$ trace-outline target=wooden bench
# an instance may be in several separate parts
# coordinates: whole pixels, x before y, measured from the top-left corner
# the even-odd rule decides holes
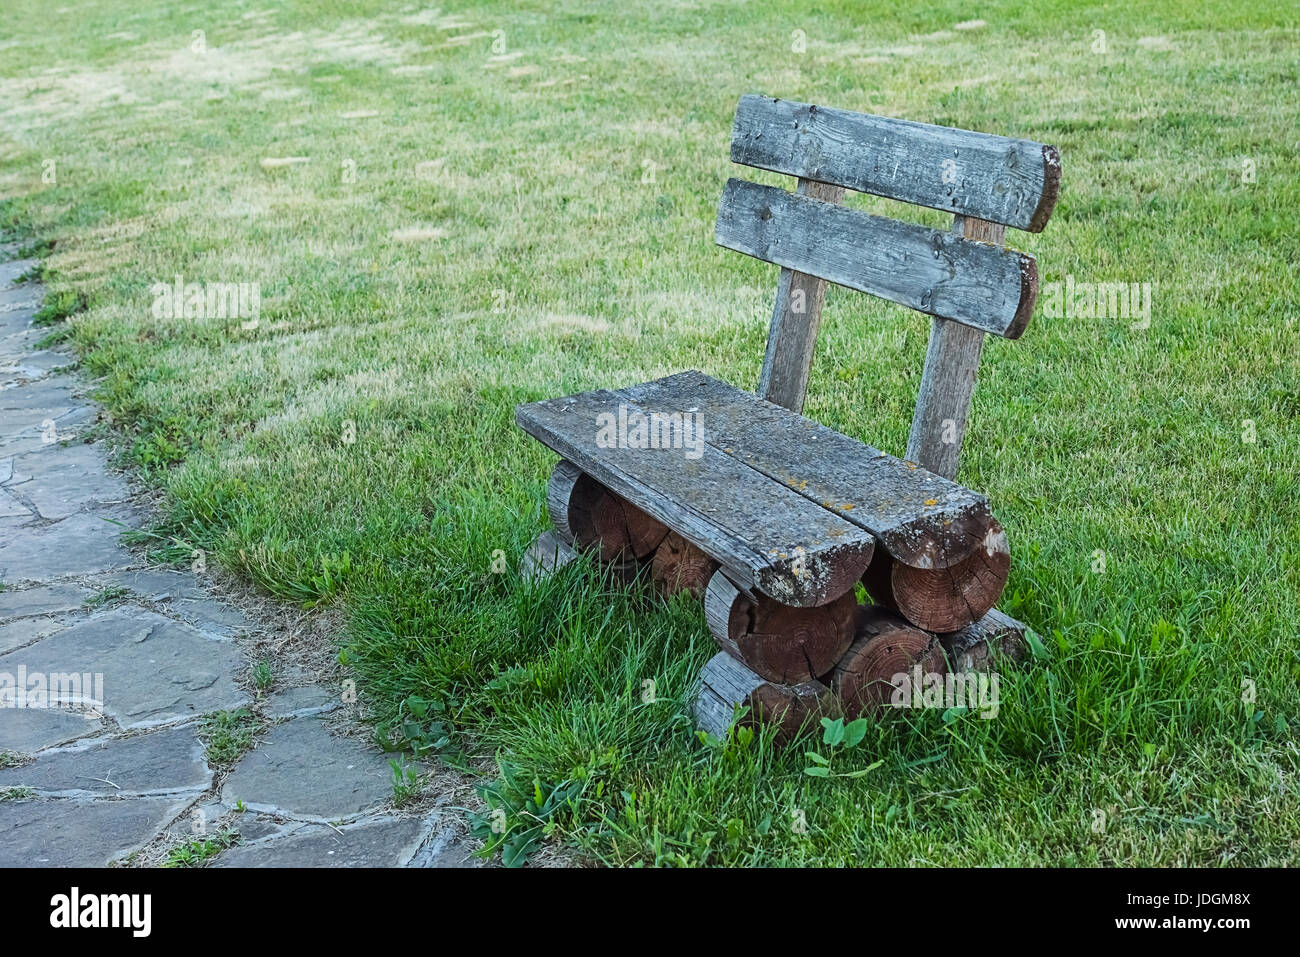
[[[1038,289],[1035,259],[1003,245],[1006,226],[1041,231],[1055,204],[1061,167],[1056,149],[1039,143],[746,95],[736,113],[730,157],[737,163],[798,177],[796,192],[731,178],[724,189],[714,237],[719,244],[782,267],[758,391],[752,395],[695,370],[618,390],[602,390],[520,405],[517,424],[562,456],[548,487],[548,507],[556,529],[535,542],[523,564],[529,574],[546,573],[589,548],[621,575],[647,562],[664,591],[687,589],[704,599],[709,626],[722,650],[704,668],[695,717],[706,730],[723,733],[741,704],[749,708],[747,720],[774,720],[787,735],[812,715],[844,709],[854,714],[879,706],[890,675],[923,661],[927,670],[982,668],[996,647],[1011,654],[1023,647],[1023,626],[992,608],[1006,583],[1011,560],[1005,533],[984,497],[954,482],[985,334],[1017,338],[1028,324]],[[894,457],[803,417],[803,407],[827,281],[890,300],[935,317],[905,459]],[[885,218],[839,205],[847,189],[950,212],[955,216],[951,232]],[[875,603],[860,607],[854,592],[862,581]]]

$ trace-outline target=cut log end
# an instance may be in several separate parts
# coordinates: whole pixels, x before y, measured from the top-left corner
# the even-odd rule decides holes
[[[688,591],[696,598],[702,600],[705,596],[709,581],[719,566],[717,562],[696,546],[674,532],[668,532],[655,550],[651,565],[652,578],[661,594],[668,597],[681,591]]]
[[[701,729],[722,738],[731,726],[738,707],[747,709],[739,721],[742,725],[757,728],[765,724],[776,724],[776,741],[785,742],[794,737],[802,728],[823,716],[834,717],[841,713],[838,700],[823,683],[812,681],[791,685],[782,685],[766,681],[726,652],[719,652],[701,670],[701,683],[695,709],[696,722]]]
[[[947,568],[916,568],[896,560],[883,549],[878,549],[874,560],[863,578],[863,583],[875,601],[898,612],[912,624],[927,631],[942,632],[958,631],[983,617],[999,599],[1006,584],[1010,568],[1010,554],[1005,532],[995,520],[990,526],[982,543],[963,560]]]
[[[652,555],[669,532],[664,524],[625,500],[620,499],[621,505],[624,515],[627,541],[630,549],[637,559],[645,559]]]
[[[604,562],[615,562],[631,556],[633,551],[629,538],[628,523],[623,501],[567,460],[562,460],[556,467],[548,484],[547,497],[548,511],[558,534],[578,549],[596,551]]]
[[[1023,661],[1029,654],[1026,626],[995,608],[991,610],[980,619],[960,631],[939,635],[951,671],[958,673],[988,670],[999,655],[1014,662]]]
[[[878,712],[889,703],[894,692],[898,675],[907,675],[915,665],[920,664],[924,673],[946,673],[946,661],[938,640],[881,608],[865,609],[860,619],[858,636],[836,665],[830,676],[830,686],[842,704],[846,716],[854,718]]]
[[[794,684],[815,679],[831,669],[853,640],[858,607],[852,589],[829,604],[813,608],[798,608],[779,604],[764,596],[752,600],[741,593],[719,570],[711,578],[705,598],[706,619],[719,647],[736,657],[764,679],[781,684]]]

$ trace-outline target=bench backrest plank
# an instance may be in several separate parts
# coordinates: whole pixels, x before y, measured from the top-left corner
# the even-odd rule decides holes
[[[730,158],[739,164],[846,187],[853,190],[1036,232],[1043,229],[1055,205],[1060,177],[1059,155],[1054,147],[1030,141],[836,109],[748,94],[742,98],[736,112]]]
[[[1035,259],[1004,247],[1006,226],[1041,232],[1056,205],[1061,172],[1059,153],[1052,145],[747,94],[737,106],[730,157],[740,164],[799,177],[797,193],[732,179],[725,188],[714,235],[718,244],[782,266],[758,392],[761,397],[797,412],[802,412],[827,281],[892,300],[934,317],[906,458],[945,478],[955,478],[985,332],[1015,339],[1025,330],[1039,289]],[[954,213],[954,229],[944,232],[839,207],[844,188]]]
[[[715,230],[718,245],[901,304],[927,314],[952,319],[1007,338],[1018,337],[1027,325],[1037,291],[1037,272],[1032,256],[919,225],[877,216],[749,181],[730,179],[725,187]]]

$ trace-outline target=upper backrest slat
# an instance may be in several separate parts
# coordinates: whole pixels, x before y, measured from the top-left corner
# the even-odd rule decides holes
[[[1054,147],[1029,141],[835,109],[747,94],[737,107],[730,158],[736,163],[845,187],[849,189],[1035,232],[1042,231],[1056,202],[1060,172],[1059,154]]]

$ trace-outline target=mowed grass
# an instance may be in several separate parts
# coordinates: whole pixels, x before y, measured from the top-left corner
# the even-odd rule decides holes
[[[1300,32],[1294,7],[1243,3],[824,3],[809,11],[777,3],[456,3],[439,10],[372,2],[256,4],[219,0],[163,13],[120,0],[62,6],[12,0],[0,76],[0,221],[13,235],[54,241],[45,258],[50,288],[86,308],[71,316],[71,335],[123,435],[126,456],[167,490],[175,558],[199,547],[286,600],[342,604],[350,626],[338,642],[375,717],[389,719],[412,694],[441,708],[459,749],[497,759],[492,802],[506,805],[507,839],[532,825],[528,801],[545,804],[546,838],[608,863],[945,865],[1286,864],[1300,853],[1296,702],[1300,699],[1300,283],[1299,279]],[[1027,668],[1003,671],[997,719],[901,711],[878,722],[837,771],[884,764],[857,780],[804,776],[809,740],[781,750],[764,739],[709,748],[696,739],[687,710],[695,675],[713,650],[699,607],[604,583],[589,566],[528,586],[512,570],[546,520],[542,495],[554,456],[512,426],[515,403],[698,368],[747,388],[757,382],[776,269],[712,246],[712,220],[729,165],[730,115],[746,91],[1043,140],[1061,148],[1065,186],[1046,232],[1009,238],[1038,257],[1044,280],[1154,282],[1150,328],[1117,319],[1035,319],[1021,341],[988,343],[959,479],[989,495],[1011,538],[1015,565],[1001,606],[1041,634],[1046,653]],[[903,452],[929,327],[923,316],[832,288],[806,412],[895,455]],[[154,319],[151,284],[258,281],[263,304],[256,329],[233,319]],[[939,225],[942,216],[857,197],[855,204]]]

